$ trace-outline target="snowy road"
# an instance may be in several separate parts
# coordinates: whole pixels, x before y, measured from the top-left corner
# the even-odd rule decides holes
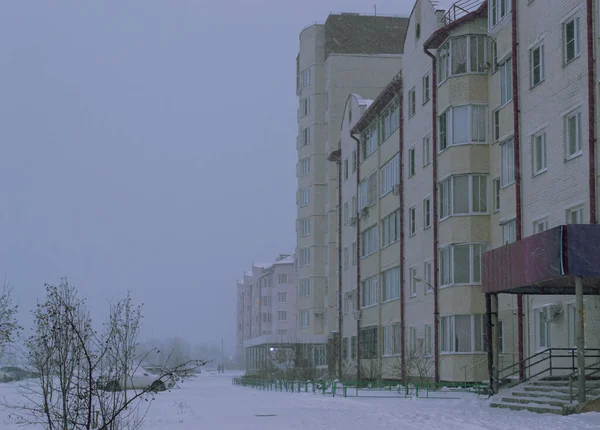
[[[310,429],[370,430],[395,428],[410,429],[459,429],[463,430],[480,429],[549,429],[564,430],[600,428],[600,413],[594,413],[565,417],[494,409],[487,406],[486,401],[471,395],[464,400],[343,398],[309,394],[266,392],[244,387],[231,385],[231,375],[202,374],[198,379],[186,383],[180,389],[159,394],[148,412],[143,428],[152,430],[165,429],[195,430],[200,429],[255,430]],[[7,419],[8,411],[1,411],[0,426],[4,429],[21,429]],[[13,398],[14,386],[0,383],[0,394]]]

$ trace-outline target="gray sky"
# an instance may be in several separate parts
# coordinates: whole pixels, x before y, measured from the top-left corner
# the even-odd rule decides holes
[[[193,342],[218,342],[222,336],[230,347],[235,343],[235,282],[253,261],[269,261],[279,253],[294,251],[296,132],[295,60],[300,29],[316,21],[324,21],[330,11],[372,13],[374,1],[354,0],[94,0],[3,0],[0,7],[0,273],[10,281],[21,306],[21,318],[28,323],[29,310],[44,293],[43,282],[56,283],[64,275],[87,297],[93,312],[100,317],[109,301],[132,289],[136,301],[145,303],[145,335],[161,337],[179,335]],[[413,0],[377,0],[377,14],[409,15]]]

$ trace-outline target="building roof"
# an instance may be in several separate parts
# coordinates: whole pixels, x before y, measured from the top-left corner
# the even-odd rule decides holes
[[[366,129],[377,116],[381,110],[389,104],[398,94],[402,89],[402,75],[400,71],[387,85],[378,96],[376,99],[369,104],[367,109],[351,130],[351,134],[361,133]]]
[[[273,265],[280,265],[289,264],[293,264],[294,262],[293,256],[288,256],[275,262]]]
[[[424,43],[425,49],[436,49],[446,40],[453,29],[478,18],[487,15],[488,5],[486,0],[460,0],[452,5],[450,10],[447,11],[444,17],[445,26],[441,27],[431,34],[429,38]]]
[[[329,15],[324,25],[325,37],[325,59],[332,53],[349,54],[402,54],[404,45],[406,31],[410,20],[404,17],[371,16],[346,13]]]
[[[270,268],[268,267],[272,266],[272,263],[260,263],[254,262],[253,265],[253,267],[265,269]]]

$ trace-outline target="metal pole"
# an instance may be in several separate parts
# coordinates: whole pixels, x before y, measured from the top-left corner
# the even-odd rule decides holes
[[[342,243],[342,168],[341,144],[340,146],[340,153],[337,164],[338,164],[338,241],[338,346],[337,344],[338,352],[338,378],[341,380],[343,376],[342,373],[342,362],[343,358],[342,349],[342,327],[343,323],[342,308]]]
[[[578,377],[578,395],[579,403],[584,403],[586,399],[585,388],[585,358],[584,325],[583,293],[582,277],[578,276],[575,279],[576,305],[577,322],[576,327],[577,353]]]
[[[498,294],[491,294],[492,308],[492,341],[493,349],[492,347],[493,357],[493,384],[494,394],[499,392],[500,379],[499,381],[499,354],[500,350],[499,339],[499,324],[498,313],[499,307],[498,298]]]
[[[488,365],[489,387],[490,393],[493,394],[495,393],[494,389],[493,376],[493,353],[492,330],[492,311],[491,296],[490,292],[485,294],[486,316],[486,330],[487,336],[486,342]],[[467,380],[466,371],[466,366],[465,369],[465,381]]]
[[[224,360],[223,356],[224,358],[223,349],[223,337],[221,340],[221,364],[223,372],[224,370]]]

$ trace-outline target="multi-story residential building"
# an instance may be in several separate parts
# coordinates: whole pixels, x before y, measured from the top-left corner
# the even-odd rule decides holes
[[[337,173],[341,176],[342,224],[341,247],[343,302],[355,310],[343,313],[342,349],[349,373],[359,370],[362,377],[398,378],[417,376],[443,380],[487,380],[488,340],[492,335],[494,369],[526,367],[518,361],[552,347],[572,348],[575,344],[575,299],[572,279],[562,249],[548,238],[563,234],[562,244],[567,250],[566,230],[561,225],[596,223],[594,139],[596,83],[588,79],[595,66],[585,43],[589,13],[583,0],[567,0],[552,8],[535,1],[519,2],[515,11],[509,0],[443,2],[416,0],[405,35],[402,70],[371,103],[361,97],[374,97],[357,91],[348,97],[341,123],[341,152],[330,146],[331,160],[352,160]],[[585,298],[585,344],[591,348],[599,347],[597,297]],[[544,242],[559,260],[550,260],[542,250],[523,250]],[[353,268],[349,258],[357,241],[359,264]],[[592,279],[584,280],[586,294],[598,293]],[[583,237],[578,225],[569,228],[569,236]],[[491,311],[494,329],[488,332],[486,313]],[[590,266],[581,276],[598,275]],[[524,269],[538,271],[537,275],[524,275]],[[485,269],[483,260],[494,264]],[[339,327],[333,318],[330,327]],[[358,350],[352,339],[358,337]],[[578,255],[588,261],[592,256]]]
[[[296,288],[293,258],[287,255],[280,255],[273,264],[261,264],[253,263],[251,271],[245,272],[243,279],[238,281],[237,288],[237,353],[238,361],[248,372],[260,369],[262,360],[266,360],[268,348],[277,345],[290,345],[296,343]]]
[[[337,331],[337,232],[337,199],[330,198],[336,185],[336,169],[329,167],[327,160],[330,150],[338,148],[340,137],[340,123],[348,93],[358,93],[365,97],[374,98],[401,67],[401,55],[407,18],[342,14],[329,16],[324,25],[311,25],[300,33],[300,47],[297,59],[297,94],[299,98],[298,121],[298,141],[297,242],[295,257],[297,268],[298,298],[298,336],[314,343],[324,344],[333,338],[333,332]],[[342,169],[347,169],[352,160],[346,157],[342,162]]]

